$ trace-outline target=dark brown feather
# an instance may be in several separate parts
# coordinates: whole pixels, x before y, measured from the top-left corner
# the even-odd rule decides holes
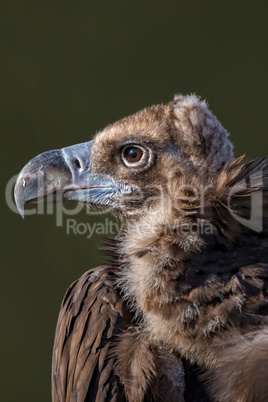
[[[268,222],[268,193],[267,160],[261,159],[245,163],[241,158],[226,164],[215,176],[208,180],[208,188],[205,192],[203,210],[198,202],[193,199],[189,202],[182,192],[178,201],[180,208],[168,209],[153,214],[153,209],[136,222],[132,220],[122,236],[122,254],[127,258],[121,274],[122,279],[120,283],[134,309],[138,310],[145,318],[147,330],[151,332],[153,338],[165,343],[172,349],[180,352],[186,358],[186,363],[199,364],[200,371],[220,367],[213,379],[215,391],[222,372],[226,381],[232,374],[230,365],[224,363],[225,356],[221,350],[226,347],[226,342],[235,341],[249,333],[268,327],[268,238],[267,234]],[[266,386],[251,369],[250,395],[266,394]],[[207,222],[212,228],[211,232],[190,232],[191,224],[198,224]],[[258,231],[255,226],[245,225],[236,217],[247,219],[251,218],[251,214],[262,223]],[[196,188],[203,185],[198,176],[189,176],[185,173],[183,180]],[[219,400],[231,402],[237,399],[224,399],[224,381],[219,386]],[[252,197],[257,193],[262,208],[253,210]],[[255,361],[251,353],[252,367],[256,367],[263,362],[256,354]],[[237,347],[241,354],[238,359],[239,363],[245,361],[247,354]],[[141,229],[148,219],[151,225],[147,231]],[[244,381],[250,381],[246,373]],[[183,224],[186,230],[180,231]],[[264,341],[262,350],[267,347]],[[233,196],[229,200],[230,190]],[[192,370],[190,378],[194,379]],[[246,400],[254,402],[255,398]],[[174,198],[171,192],[168,197]]]
[[[167,397],[170,402],[183,402],[184,380],[184,370],[180,358],[162,346],[156,345],[151,342],[148,335],[142,333],[133,321],[133,316],[126,308],[125,304],[117,293],[114,283],[115,269],[108,266],[103,266],[87,272],[68,289],[62,303],[55,335],[52,368],[52,402],[59,402],[165,402]]]
[[[220,362],[217,368],[203,376],[204,380],[207,384],[212,400],[228,402],[268,402],[268,383],[267,379],[268,367],[268,329],[264,329],[257,332],[253,332],[235,340],[235,342],[225,343]]]
[[[128,402],[163,402],[167,401],[174,402],[184,402],[184,369],[180,358],[162,345],[157,344],[150,339],[150,335],[142,331],[142,328],[136,327],[131,327],[120,336],[120,341],[115,348],[115,353],[117,357],[116,366],[116,372],[123,383]]]
[[[114,285],[114,273],[107,267],[103,266],[87,272],[69,288],[62,303],[61,309],[56,330],[53,355],[52,372],[52,402],[87,402],[91,401],[102,402],[113,402],[125,400],[122,389],[117,376],[114,371],[115,358],[110,354],[116,337],[131,321],[130,313],[125,309],[123,301],[117,295]]]

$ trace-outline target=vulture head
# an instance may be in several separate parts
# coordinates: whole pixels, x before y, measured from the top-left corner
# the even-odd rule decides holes
[[[203,178],[213,175],[229,160],[233,158],[233,148],[226,131],[204,103],[195,96],[185,96],[178,95],[169,104],[152,106],[112,124],[96,135],[94,140],[57,150],[45,152],[32,159],[22,170],[17,180],[15,191],[15,198],[19,211],[23,216],[25,203],[35,201],[43,197],[73,200],[106,208],[125,217],[143,214],[145,209],[160,201],[160,192],[167,191],[167,187],[174,181],[182,183],[185,179],[185,175],[194,175]]]
[[[207,396],[192,395],[191,370],[181,367],[180,359],[191,365],[197,364],[205,371],[213,401],[242,402],[265,401],[268,396],[268,387],[263,377],[256,380],[256,368],[268,359],[266,334],[268,309],[268,198],[267,161],[261,158],[246,163],[243,158],[234,159],[232,144],[226,131],[204,102],[194,95],[186,96],[178,95],[170,103],[150,107],[109,126],[97,134],[93,140],[57,150],[45,152],[35,157],[22,169],[15,186],[15,200],[22,216],[27,202],[70,200],[81,202],[89,206],[107,209],[122,220],[124,226],[115,241],[106,243],[106,251],[112,264],[84,274],[68,291],[62,305],[55,337],[53,372],[54,396],[53,402],[88,401],[208,401]],[[109,344],[114,344],[111,371],[114,375],[101,377],[101,368],[97,374],[93,370],[97,360],[103,369],[105,358],[100,356]],[[96,382],[106,388],[108,377],[121,396],[119,399],[97,399]],[[252,364],[244,370],[231,373],[234,361],[237,367],[245,363],[249,352]],[[90,323],[101,335],[92,336]],[[89,345],[92,339],[99,341],[98,348]],[[116,324],[119,316],[124,318],[122,324]],[[122,332],[115,341],[111,334],[118,333]],[[109,330],[103,326],[103,322],[109,322]],[[95,303],[100,303],[96,314]],[[253,353],[254,344],[259,349]],[[225,385],[231,375],[232,381]]]

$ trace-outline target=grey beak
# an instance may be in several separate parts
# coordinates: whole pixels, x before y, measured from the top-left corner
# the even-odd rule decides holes
[[[42,201],[45,197],[47,202],[58,201],[65,199],[86,202],[101,205],[115,205],[115,200],[118,196],[131,193],[133,190],[130,186],[116,182],[107,175],[101,175],[92,173],[91,164],[91,152],[93,141],[87,142],[60,149],[45,152],[35,157],[27,163],[18,176],[15,186],[14,193],[15,201],[18,209],[22,217],[24,216],[24,207],[26,203]]]

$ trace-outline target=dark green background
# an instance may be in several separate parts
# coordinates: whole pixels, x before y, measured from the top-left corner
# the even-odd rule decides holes
[[[66,235],[66,229],[55,225],[55,216],[31,216],[24,220],[7,208],[4,198],[4,189],[9,179],[18,172],[28,160],[42,151],[85,141],[107,124],[150,104],[168,101],[177,92],[187,93],[195,92],[208,100],[211,108],[230,132],[238,154],[267,155],[268,60],[267,53],[268,30],[266,1],[183,1],[144,2],[136,1],[91,2],[87,1],[69,2],[2,0],[0,7],[0,21],[1,39],[0,81],[1,186],[3,190],[1,216],[1,329],[1,373],[0,400],[4,402],[46,402],[50,400],[50,375],[51,353],[55,325],[61,299],[67,286],[87,269],[102,261],[96,251],[97,239],[86,240],[85,236]],[[78,218],[81,222],[89,219],[82,212]]]

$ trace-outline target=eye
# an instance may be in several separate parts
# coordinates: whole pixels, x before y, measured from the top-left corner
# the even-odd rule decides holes
[[[142,167],[146,165],[148,163],[149,159],[149,150],[139,145],[132,144],[128,144],[123,147],[121,151],[121,156],[122,160],[126,166],[131,167]]]
[[[135,146],[128,146],[124,148],[122,155],[124,160],[128,162],[129,163],[136,163],[140,161],[143,155],[143,151],[142,149]]]

